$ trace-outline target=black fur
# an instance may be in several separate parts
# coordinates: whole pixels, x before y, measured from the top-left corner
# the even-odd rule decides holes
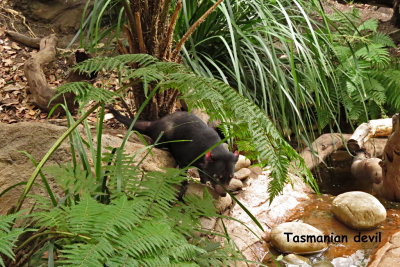
[[[185,112],[176,112],[155,121],[137,121],[134,126],[133,129],[152,138],[154,140],[160,138],[159,142],[178,141],[177,142],[167,143],[163,146],[168,148],[180,167],[185,167],[191,164],[199,169],[200,178],[202,183],[210,181],[218,193],[223,197],[226,193],[220,186],[227,187],[230,181],[233,176],[235,163],[236,163],[239,155],[230,152],[222,143],[212,149],[211,154],[202,157],[193,163],[196,158],[217,143],[221,142],[220,137],[214,129],[209,127],[195,115]],[[118,121],[129,127],[133,120],[120,114],[117,110],[110,108],[110,111]],[[179,141],[180,140],[186,140],[188,141]]]

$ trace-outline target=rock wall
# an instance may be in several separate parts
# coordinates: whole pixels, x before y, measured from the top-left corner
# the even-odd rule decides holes
[[[17,183],[27,181],[34,170],[34,166],[31,162],[24,154],[18,151],[25,151],[29,153],[39,162],[45,154],[60,136],[66,131],[66,127],[44,123],[26,122],[21,123],[9,124],[0,123],[0,192]],[[145,159],[141,166],[144,171],[154,171],[159,170],[164,167],[175,167],[176,163],[167,151],[157,149],[153,149],[151,154]],[[0,214],[5,214],[9,208],[16,204],[18,198],[23,190],[24,186],[18,186],[8,192],[0,198]],[[60,164],[71,161],[70,148],[68,142],[64,142],[51,157],[47,164],[48,165]],[[103,135],[102,144],[102,148],[111,147],[118,147],[121,143],[123,139],[106,133]],[[138,158],[141,158],[147,151],[140,151],[144,146],[143,144],[128,142],[126,145],[126,152],[132,154],[139,151]],[[31,193],[45,195],[47,194],[38,177],[37,182],[33,188]],[[26,200],[23,207],[28,207],[32,204],[32,200]],[[50,179],[51,186],[57,191],[55,183]]]

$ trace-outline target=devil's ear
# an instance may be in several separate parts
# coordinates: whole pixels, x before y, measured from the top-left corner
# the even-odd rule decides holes
[[[210,151],[206,153],[205,156],[206,161],[212,161],[212,155],[211,151]]]
[[[236,150],[237,151],[233,151],[235,152],[233,153],[235,157],[236,162],[237,161],[239,156],[239,152]]]

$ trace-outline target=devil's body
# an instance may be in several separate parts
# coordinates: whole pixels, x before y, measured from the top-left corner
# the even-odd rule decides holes
[[[174,158],[180,167],[185,167],[189,165],[197,167],[199,172],[202,183],[211,182],[216,190],[221,196],[225,194],[223,189],[218,187],[218,184],[227,186],[233,176],[235,162],[237,161],[237,154],[232,153],[222,144],[219,136],[215,130],[209,127],[195,115],[185,112],[176,112],[155,121],[137,121],[133,127],[133,129],[152,138],[154,140],[159,140],[158,143],[163,143],[162,146],[167,147]],[[110,109],[116,119],[122,123],[129,127],[133,120],[120,114],[117,110]],[[209,153],[196,160],[201,154],[216,145]]]

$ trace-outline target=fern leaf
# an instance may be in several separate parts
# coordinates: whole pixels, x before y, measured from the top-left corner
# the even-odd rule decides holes
[[[376,32],[377,30],[378,25],[378,21],[375,19],[369,19],[365,21],[360,25],[359,25],[357,29],[359,32],[364,31],[369,31]]]

